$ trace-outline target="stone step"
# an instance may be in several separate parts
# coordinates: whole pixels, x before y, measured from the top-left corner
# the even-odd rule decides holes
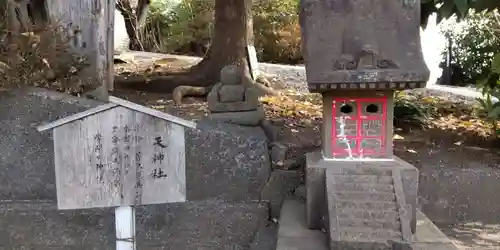
[[[334,202],[337,208],[348,209],[356,209],[371,210],[375,210],[392,211],[396,212],[398,211],[398,207],[396,203],[394,202],[375,202],[363,200],[352,200],[336,199]]]
[[[279,226],[279,232],[276,250],[328,250],[327,241],[324,235],[320,231],[308,230],[305,224],[305,205],[303,200],[285,200],[281,212],[281,216]],[[417,232],[413,240],[413,250],[458,250],[449,239],[433,225],[431,221],[418,210],[417,215],[420,223],[417,226]],[[377,238],[372,235],[371,242],[353,241],[351,237],[343,238],[341,242],[335,242],[330,239],[330,243],[334,249],[346,250],[349,249],[362,249],[393,250],[392,246],[384,248],[388,239]],[[400,236],[390,240],[397,242],[401,240]]]
[[[324,233],[320,231],[308,229],[306,225],[305,210],[305,204],[299,200],[285,200],[282,207],[278,231],[277,250],[327,250],[327,240]]]
[[[382,184],[362,183],[344,183],[342,184],[334,184],[335,190],[345,190],[349,191],[368,192],[391,192],[391,194],[394,190],[394,186],[391,184]]]
[[[394,220],[389,221],[385,220],[370,220],[360,219],[356,220],[348,219],[338,219],[338,224],[341,228],[346,227],[362,227],[376,229],[384,229],[395,230],[397,231],[401,229],[401,225],[399,220],[393,221]]]
[[[339,229],[339,239],[346,241],[359,241],[364,242],[362,241],[373,242],[385,242],[389,240],[397,241],[401,241],[402,237],[401,232],[393,230],[381,229],[376,229],[361,227],[344,227]]]
[[[348,167],[350,168],[345,167],[340,170],[341,175],[342,174],[353,175],[366,175],[387,176],[392,176],[392,169],[388,168],[380,168],[364,167],[361,166],[357,167]]]
[[[348,219],[355,220],[359,219],[372,220],[376,220],[395,221],[399,220],[399,213],[395,211],[372,210],[354,209],[356,210],[350,209],[338,208],[334,211],[336,211],[336,216],[340,219]]]
[[[332,196],[335,200],[339,199],[344,200],[361,200],[377,202],[395,202],[396,200],[396,195],[393,193],[371,192],[355,192],[340,190],[333,190],[331,194]]]
[[[393,180],[392,176],[386,176],[366,175],[334,175],[333,177],[335,184],[354,183],[358,183],[377,184],[392,184]]]

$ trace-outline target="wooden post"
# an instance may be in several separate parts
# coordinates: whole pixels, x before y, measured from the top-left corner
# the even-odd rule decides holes
[[[116,250],[136,250],[135,224],[135,208],[131,206],[120,206],[115,209],[115,219],[116,241]]]
[[[113,89],[113,78],[114,74],[113,69],[113,42],[115,0],[75,0],[71,1],[63,0],[52,0],[46,2],[47,6],[48,15],[51,22],[59,24],[65,27],[68,37],[72,45],[71,52],[86,56],[90,65],[78,75],[85,81],[98,82],[100,86],[89,94],[103,101],[107,101],[108,91]]]
[[[111,0],[113,1],[108,1],[107,18],[107,45],[107,66],[105,74],[107,75],[106,84],[107,90],[113,91],[114,87],[114,29],[115,23],[114,25],[115,17],[115,0]]]

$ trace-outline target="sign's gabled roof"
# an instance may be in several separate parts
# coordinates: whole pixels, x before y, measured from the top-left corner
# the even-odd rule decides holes
[[[96,107],[49,123],[38,126],[37,129],[40,132],[58,127],[71,122],[82,119],[89,116],[114,108],[118,106],[124,107],[132,110],[146,114],[190,128],[196,128],[196,123],[150,108],[136,104],[132,102],[112,96],[109,96],[110,103],[104,104]]]

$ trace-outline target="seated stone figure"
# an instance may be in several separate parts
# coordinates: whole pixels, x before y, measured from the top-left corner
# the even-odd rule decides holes
[[[245,84],[245,81],[251,82],[250,78],[244,74],[244,71],[239,67],[234,65],[230,65],[225,67],[221,70],[219,83],[216,84],[207,96],[208,102],[208,108],[210,111],[209,117],[210,119],[222,121],[235,124],[251,126],[257,126],[263,120],[265,115],[258,99],[258,94],[255,88],[249,84]]]

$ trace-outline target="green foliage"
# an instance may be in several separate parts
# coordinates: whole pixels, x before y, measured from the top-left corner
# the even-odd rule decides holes
[[[213,22],[214,0],[183,0],[177,5],[173,5],[172,1],[162,0],[155,0],[152,6],[146,29],[150,35],[146,35],[146,48],[165,53],[182,53],[203,56],[200,52],[209,45]],[[293,64],[301,62],[302,58],[300,51],[300,27],[298,21],[298,0],[255,0],[253,9],[255,44],[259,60],[271,62]],[[152,40],[153,34],[158,34]]]
[[[442,30],[447,38],[451,39],[452,43],[452,59],[451,64],[459,69],[460,73],[460,79],[455,79],[454,85],[474,84],[479,79],[484,78],[490,74],[490,68],[493,57],[496,52],[500,51],[500,42],[495,31],[499,26],[495,16],[497,12],[483,12],[479,13],[470,13],[459,25],[449,26]],[[443,59],[446,58],[448,52],[446,49],[443,53]]]
[[[398,120],[410,122],[419,124],[423,124],[429,117],[427,110],[423,108],[423,107],[420,103],[416,102],[410,98],[403,92],[397,92],[395,96],[394,105],[394,118]]]
[[[444,19],[446,19],[454,15],[459,19],[461,19],[465,17],[469,14],[470,10],[474,10],[477,12],[489,12],[500,7],[500,1],[496,0],[421,0],[421,21],[423,26],[425,27],[429,16],[433,13],[437,13],[437,21],[439,22]]]
[[[182,53],[203,56],[203,51],[209,46],[213,16],[214,0],[154,0],[148,20],[146,32],[143,36],[143,41],[147,49],[167,53]],[[254,25],[255,43],[259,60],[271,62],[293,64],[302,62],[302,56],[300,52],[300,28],[298,20],[298,0],[254,0]],[[429,14],[438,13],[438,21],[454,15],[460,18],[467,16],[472,8],[478,12],[491,10],[500,6],[500,1],[496,0],[422,0],[422,22],[424,26]]]
[[[498,92],[495,92],[491,93],[487,93],[484,98],[477,98],[478,101],[480,105],[481,113],[485,114],[486,121],[490,123],[493,130],[495,134],[499,134],[500,130],[498,128],[498,122],[500,119],[500,102],[494,102],[492,98],[493,97],[494,97],[498,100],[500,100],[500,93]]]
[[[500,91],[500,83],[499,79],[500,73],[500,53],[497,53],[493,58],[491,61],[491,65],[488,69],[488,74],[484,76],[484,77],[477,81],[477,86],[482,90],[482,94],[485,96]]]
[[[186,0],[182,1],[168,0],[154,0],[150,9],[150,14],[147,21],[146,31],[149,35],[145,36],[148,49],[163,52],[174,52],[179,50],[193,42],[202,43],[209,41],[213,22],[213,1],[195,0]]]
[[[258,57],[263,61],[279,63],[296,64],[302,62],[301,47],[301,40],[300,27],[298,17],[298,0],[258,0],[254,2],[253,14],[254,22],[255,45],[258,50]]]
[[[486,115],[486,120],[490,122],[495,133],[495,134],[499,134],[500,130],[499,130],[497,125],[500,118],[500,103],[498,100],[500,100],[500,77],[499,79],[500,71],[500,52],[494,56],[492,61],[489,75],[480,81],[479,86],[482,88],[483,98],[477,98],[478,103],[479,102],[481,110],[480,111]],[[492,97],[497,98],[497,102],[494,102]]]

